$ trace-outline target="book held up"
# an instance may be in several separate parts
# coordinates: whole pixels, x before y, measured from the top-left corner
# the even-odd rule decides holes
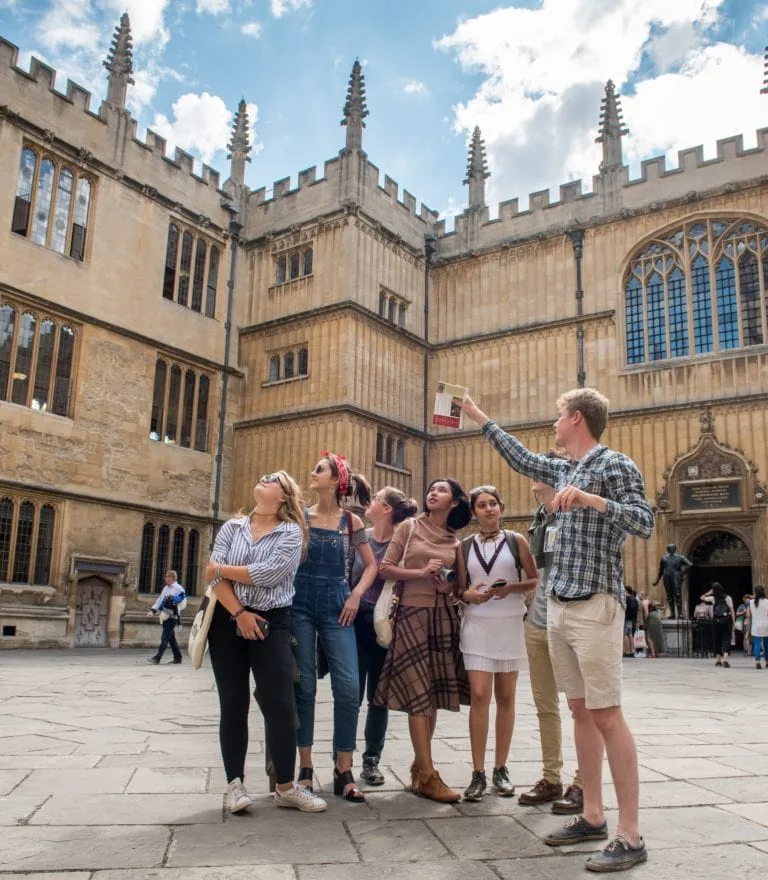
[[[463,412],[456,401],[463,401],[467,393],[467,388],[439,381],[438,383],[432,421],[432,425],[460,429],[463,423]]]

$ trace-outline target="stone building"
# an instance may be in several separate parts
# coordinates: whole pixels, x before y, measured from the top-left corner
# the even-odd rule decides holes
[[[157,638],[144,614],[169,567],[194,594],[217,522],[247,503],[255,476],[284,466],[302,482],[323,448],[342,451],[377,487],[392,484],[419,498],[429,478],[453,474],[467,487],[491,481],[506,497],[508,525],[524,530],[534,509],[528,482],[511,472],[470,426],[459,432],[431,427],[432,400],[439,378],[468,386],[485,410],[534,449],[549,449],[557,393],[578,385],[597,385],[612,401],[607,442],[637,460],[659,515],[655,540],[626,545],[627,582],[650,591],[662,549],[671,540],[695,563],[687,588],[694,595],[717,576],[736,597],[765,576],[768,342],[768,130],[759,131],[757,148],[745,150],[740,136],[718,141],[716,159],[704,160],[702,147],[682,151],[675,169],[658,157],[643,163],[639,179],[631,179],[622,158],[623,121],[612,82],[606,86],[598,134],[604,158],[588,193],[578,180],[561,186],[557,202],[546,191],[530,194],[526,210],[507,200],[492,220],[484,193],[488,170],[480,130],[471,139],[466,177],[469,204],[452,229],[370,162],[363,148],[366,107],[364,76],[355,62],[344,107],[345,144],[319,173],[315,167],[256,191],[244,185],[250,150],[245,102],[239,105],[232,132],[227,181],[179,149],[168,157],[165,142],[150,130],[141,142],[125,102],[133,70],[130,23],[123,15],[107,58],[108,94],[95,113],[90,94],[71,82],[57,92],[54,71],[33,58],[29,72],[18,69],[16,47],[0,39],[0,200],[0,341],[0,645],[139,645]]]

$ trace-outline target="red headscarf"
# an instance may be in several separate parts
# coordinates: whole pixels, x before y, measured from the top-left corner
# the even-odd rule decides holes
[[[343,454],[338,454],[322,450],[321,455],[334,463],[336,468],[339,481],[339,495],[345,496],[349,488],[349,471],[346,462],[346,458]]]

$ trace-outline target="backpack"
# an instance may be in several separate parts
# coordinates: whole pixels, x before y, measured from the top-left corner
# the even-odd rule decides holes
[[[713,610],[713,616],[715,620],[723,621],[731,618],[731,611],[725,599],[723,599],[715,603]]]
[[[504,529],[503,532],[508,546],[513,557],[518,575],[518,579],[522,581],[522,568],[520,558],[519,547],[517,537],[514,532]],[[462,540],[461,545],[462,554],[466,571],[468,572],[468,564],[469,554],[475,535],[470,535]]]
[[[632,622],[635,622],[638,613],[639,607],[638,599],[633,595],[626,593],[626,604],[625,619]]]

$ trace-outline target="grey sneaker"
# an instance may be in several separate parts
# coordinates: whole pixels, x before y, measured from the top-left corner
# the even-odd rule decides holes
[[[589,858],[585,863],[586,869],[593,872],[607,873],[628,870],[636,865],[647,861],[648,854],[642,837],[638,847],[632,847],[624,837],[617,836],[597,855]]]
[[[274,797],[275,801],[278,807],[288,807],[297,809],[304,812],[321,812],[327,810],[327,803],[308,789],[294,783],[291,788],[283,792],[275,788]]]
[[[377,758],[364,758],[362,771],[360,775],[361,780],[372,786],[378,786],[383,785],[385,781],[384,777],[379,768],[379,762]]]
[[[481,800],[485,793],[487,786],[485,772],[474,770],[470,784],[465,791],[463,796],[465,801],[476,802]]]
[[[499,768],[494,768],[492,775],[492,783],[495,790],[501,797],[509,797],[514,795],[515,791],[515,786],[511,783],[506,765]]]
[[[227,808],[229,812],[233,814],[244,810],[251,806],[253,802],[240,778],[236,778],[229,783],[227,791]]]
[[[594,825],[586,821],[580,816],[573,816],[563,827],[545,837],[542,842],[549,846],[564,846],[583,842],[608,839],[607,821],[599,825]]]

